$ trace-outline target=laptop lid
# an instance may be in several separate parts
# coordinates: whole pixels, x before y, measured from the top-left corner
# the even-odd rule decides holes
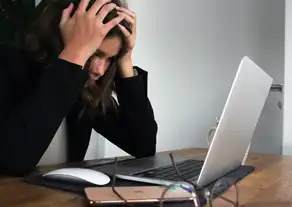
[[[213,181],[223,176],[236,168],[240,167],[254,132],[266,100],[268,96],[273,79],[266,73],[248,57],[244,57],[241,61],[236,75],[226,102],[220,119],[203,166],[197,181],[198,186],[203,187]]]

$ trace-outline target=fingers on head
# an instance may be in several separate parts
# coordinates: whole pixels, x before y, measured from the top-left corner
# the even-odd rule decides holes
[[[72,12],[74,8],[73,2],[72,4],[71,2],[67,8],[63,10],[61,19],[60,24],[61,25],[62,25],[67,21],[68,21]]]

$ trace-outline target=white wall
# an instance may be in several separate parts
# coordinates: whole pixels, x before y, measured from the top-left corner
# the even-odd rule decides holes
[[[292,155],[292,129],[291,125],[292,121],[292,95],[291,91],[292,87],[292,4],[291,0],[286,0],[286,30],[285,47],[286,45],[285,52],[285,88],[284,111],[285,109],[284,118],[284,127],[283,146],[284,144],[283,150],[283,154],[288,155]]]
[[[255,22],[252,30],[257,37],[256,41],[259,53],[253,56],[260,66],[270,74],[274,79],[274,83],[284,83],[285,53],[285,1],[283,0],[278,1],[268,0],[257,0],[257,6],[255,6],[256,12],[253,17]],[[271,92],[267,100],[255,132],[252,144],[252,150],[257,152],[273,154],[282,154],[283,142],[283,111],[278,106],[278,102],[283,102],[283,94],[279,92]]]
[[[64,121],[59,128],[54,137],[51,143],[41,159],[38,164],[39,166],[44,165],[46,165],[64,163],[67,161],[66,150],[67,152],[66,141],[66,128],[65,121]],[[88,149],[84,159],[89,160],[101,158],[105,157],[105,140],[100,137],[95,131],[92,131],[92,133]]]
[[[249,56],[275,78],[275,82],[283,83],[284,63],[284,26],[285,0],[207,0],[203,1],[195,0],[150,0],[144,1],[128,0],[130,8],[136,12],[138,17],[138,37],[134,57],[135,63],[149,71],[149,96],[152,102],[159,127],[157,151],[191,147],[206,147],[205,137],[209,127],[215,125],[215,117],[220,115],[241,57],[245,55]],[[261,133],[257,132],[256,144],[252,149],[260,151],[279,151],[282,144],[282,136],[276,142],[276,150],[263,137]],[[105,147],[105,157],[125,154],[107,141]],[[277,110],[276,99],[272,98],[266,110]],[[264,130],[269,129],[272,123],[261,120],[260,128]],[[274,116],[276,112],[271,112],[268,116]],[[269,141],[274,138],[270,136]]]
[[[67,151],[66,142],[66,136],[67,134],[65,129],[66,127],[66,123],[64,120],[63,122],[56,133],[50,145],[39,162],[38,165],[42,165],[57,164],[66,162],[66,149]]]

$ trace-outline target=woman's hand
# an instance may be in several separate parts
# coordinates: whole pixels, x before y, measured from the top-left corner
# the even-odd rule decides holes
[[[74,6],[72,3],[63,11],[62,17],[60,23],[60,27],[61,33],[65,47],[63,51],[61,52],[60,57],[61,58],[80,65],[84,66],[86,62],[96,51],[109,31],[123,20],[125,16],[120,15],[106,24],[102,24],[104,19],[110,11],[117,7],[114,3],[107,4],[111,0],[98,0],[86,11],[90,0],[81,0],[81,1],[75,13],[71,16]]]
[[[134,76],[134,73],[132,61],[132,52],[134,48],[136,39],[136,14],[126,8],[120,7],[115,7],[118,11],[119,16],[125,16],[125,20],[131,25],[131,33],[123,26],[121,24],[117,24],[127,39],[128,49],[128,51],[119,59],[119,63],[121,70],[121,75],[124,77],[130,77]]]

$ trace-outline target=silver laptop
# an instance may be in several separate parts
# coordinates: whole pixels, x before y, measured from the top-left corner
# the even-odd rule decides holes
[[[243,160],[259,119],[270,90],[273,80],[270,76],[266,73],[248,57],[244,57],[241,61],[225,105],[211,144],[197,182],[197,186],[203,186],[237,168],[241,166]]]
[[[193,181],[199,187],[203,187],[209,184],[241,166],[246,152],[253,135],[256,126],[269,93],[273,79],[251,60],[245,56],[241,61],[233,83],[212,141],[205,160],[206,161],[198,162],[199,167],[191,167],[194,169],[196,168],[197,174],[191,175]],[[161,176],[156,176],[160,170],[164,171],[173,169],[169,157],[158,155],[150,158],[136,159],[119,163],[117,170],[117,177],[123,179],[141,182],[163,185],[167,185],[171,184],[175,181],[175,177]],[[97,170],[111,174],[113,165],[108,165],[95,168]],[[186,163],[192,164],[197,161],[186,158],[176,158],[177,164]],[[154,176],[149,173],[149,171],[154,172]]]

